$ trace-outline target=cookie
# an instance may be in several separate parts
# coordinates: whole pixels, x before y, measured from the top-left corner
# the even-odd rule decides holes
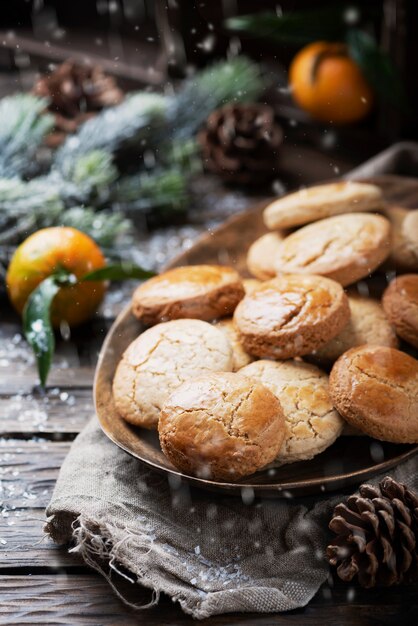
[[[215,327],[224,332],[231,345],[233,353],[233,371],[237,371],[253,361],[253,357],[246,352],[240,340],[238,332],[231,318],[225,318],[214,323]]]
[[[213,480],[236,480],[253,473],[265,466],[277,456],[282,446],[285,434],[285,418],[279,401],[272,392],[260,383],[237,374],[229,373],[220,373],[203,376],[186,382],[170,395],[163,408],[158,428],[161,447],[164,453],[177,469],[185,473]]]
[[[279,464],[288,463],[310,459],[323,451],[333,443],[341,433],[345,422],[334,408],[329,395],[327,374],[315,366],[299,361],[291,361],[277,362],[266,360],[259,360],[243,368],[239,373],[262,383],[276,395],[282,406],[286,421],[286,430],[285,441],[276,460]]]
[[[197,265],[174,268],[145,282],[136,289],[132,298],[132,310],[134,315],[146,324],[150,325],[158,322],[183,318],[194,318],[202,320],[210,320],[230,315],[244,295],[244,288],[240,277],[234,269],[224,266]]]
[[[385,208],[384,215],[389,219],[392,227],[392,242],[390,254],[387,260],[386,265],[391,268],[401,271],[413,272],[418,271],[418,210],[409,210],[402,207],[393,206]]]
[[[261,285],[262,281],[255,279],[247,278],[249,279],[243,279],[243,283],[244,289],[246,294],[251,293],[254,291]]]
[[[249,272],[260,280],[267,280],[275,276],[276,272],[274,266],[274,259],[279,247],[280,243],[285,239],[285,235],[279,232],[272,232],[264,235],[255,241],[249,248],[246,261]]]
[[[381,305],[378,301],[371,298],[356,296],[348,296],[351,315],[348,323],[338,335],[323,347],[319,349],[312,355],[310,355],[310,359],[326,364],[332,363],[342,354],[349,349],[358,346],[365,344],[388,346],[394,348],[398,347],[398,341],[393,329],[386,316]]]
[[[384,292],[382,300],[383,308],[397,335],[418,349],[418,274],[405,274],[394,279]]]
[[[348,321],[350,313],[347,297],[339,284],[329,279],[314,275],[288,274],[265,282],[254,292],[245,296],[238,306],[234,314],[234,319],[240,338],[245,350],[254,356],[284,359],[307,354],[322,347],[340,332]]]
[[[316,186],[301,190],[274,201],[264,210],[263,217],[266,225],[270,230],[285,228],[291,228],[303,225],[322,219],[345,213],[381,210],[385,204],[381,190],[375,185],[351,181],[347,182],[339,182]]]
[[[116,371],[113,382],[113,397],[117,411],[125,420],[135,425],[147,428],[156,428],[159,419],[161,408],[169,394],[184,381],[209,372],[224,371],[231,371],[233,366],[232,348],[225,334],[206,321],[183,319],[160,324],[147,330],[131,343],[124,353]]]
[[[397,443],[418,443],[418,361],[405,353],[392,348],[379,346],[361,346],[350,350],[342,355],[333,366],[330,376],[330,395],[337,410],[350,424],[372,437],[382,440]]]
[[[387,257],[390,251],[390,222],[382,216],[368,213],[351,213],[322,220],[304,227],[288,236],[279,246],[275,259],[276,273],[297,273],[318,274],[335,280],[344,286],[348,285],[372,273]]]

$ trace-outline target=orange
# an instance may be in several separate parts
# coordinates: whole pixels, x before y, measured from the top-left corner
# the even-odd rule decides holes
[[[342,43],[316,42],[305,47],[296,55],[291,64],[289,72],[289,80],[293,96],[298,105],[316,119],[337,124],[344,124],[357,121],[365,117],[370,111],[373,105],[373,93],[357,65],[348,55],[347,47]]]
[[[9,297],[16,310],[21,314],[29,296],[39,283],[59,269],[66,269],[79,278],[88,272],[105,266],[105,260],[101,250],[89,236],[73,228],[67,227],[52,227],[40,230],[28,237],[17,249],[12,258],[7,272],[6,281]],[[105,282],[86,282],[62,287],[52,302],[51,317],[53,325],[57,328],[64,320],[71,326],[75,326],[89,319],[96,311],[104,296]]]

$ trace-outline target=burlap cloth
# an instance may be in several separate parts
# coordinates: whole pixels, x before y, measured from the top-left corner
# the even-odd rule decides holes
[[[340,494],[313,498],[295,498],[254,501],[251,493],[243,493],[241,497],[227,497],[191,490],[185,484],[169,482],[166,477],[153,472],[111,443],[101,431],[96,418],[92,419],[76,439],[62,467],[51,502],[48,507],[46,531],[58,544],[69,544],[72,551],[79,552],[87,563],[102,573],[117,591],[117,579],[122,575],[153,590],[148,607],[157,601],[161,591],[179,602],[183,610],[197,618],[230,612],[272,612],[285,611],[306,605],[326,579],[330,571],[323,556],[328,536],[327,526],[333,506],[344,496]],[[357,177],[387,172],[398,173],[397,165],[407,169],[405,173],[418,175],[418,145],[402,143],[376,157],[354,172]],[[418,490],[418,456],[393,470],[392,476]]]

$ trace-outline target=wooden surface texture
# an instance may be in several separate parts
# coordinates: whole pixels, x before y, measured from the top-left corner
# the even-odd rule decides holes
[[[111,591],[106,581],[83,565],[78,556],[56,546],[43,536],[44,509],[50,498],[61,465],[75,436],[94,412],[91,390],[97,353],[109,326],[109,319],[100,319],[74,333],[70,342],[59,341],[47,390],[44,395],[36,387],[37,379],[31,354],[21,337],[20,322],[5,300],[0,303],[0,624],[8,625],[29,624],[159,625],[196,623],[167,598],[162,598],[158,606],[150,610],[134,612],[123,605]],[[280,615],[227,615],[204,620],[203,624],[219,625],[234,624],[257,626],[278,625],[316,626],[320,624],[355,626],[408,625],[418,623],[417,586],[406,586],[385,590],[367,591],[331,580],[319,592],[306,608]],[[418,182],[391,177],[386,179],[386,191],[394,201],[407,206],[418,206]],[[135,586],[135,603],[149,602],[149,591]],[[199,261],[194,248],[187,253],[187,261],[191,263]]]

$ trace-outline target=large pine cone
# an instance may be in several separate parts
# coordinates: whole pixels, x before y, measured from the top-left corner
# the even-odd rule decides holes
[[[338,576],[345,581],[351,581],[357,576],[359,584],[367,588],[379,585],[388,586],[415,579],[418,572],[418,496],[403,485],[386,476],[377,487],[370,485],[362,485],[359,490],[360,495],[354,495],[348,498],[346,504],[341,503],[336,506],[329,527],[337,536],[327,548],[327,556],[330,563],[337,567]]]
[[[55,117],[55,131],[49,139],[49,144],[59,143],[67,133],[74,132],[81,123],[103,108],[120,103],[124,97],[124,92],[118,87],[114,78],[105,74],[99,66],[79,64],[71,60],[67,60],[50,73],[38,78],[33,88],[33,94],[48,98],[50,103],[48,109]]]
[[[283,138],[283,133],[279,125],[275,122],[273,109],[267,105],[257,104],[229,104],[215,111],[208,117],[205,128],[199,135],[199,139],[202,149],[202,153],[206,169],[218,175],[226,181],[241,184],[257,184],[269,181],[277,174],[278,150]]]

